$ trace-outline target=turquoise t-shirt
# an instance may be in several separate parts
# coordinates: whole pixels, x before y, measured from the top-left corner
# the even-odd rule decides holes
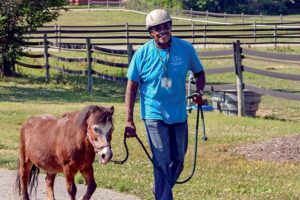
[[[155,43],[153,39],[148,42],[136,51],[131,61],[127,74],[128,79],[139,83],[140,101],[140,110],[142,119],[151,119],[162,120],[168,124],[184,122],[187,118],[186,107],[186,75],[189,70],[196,74],[204,69],[192,45],[188,42],[172,36],[172,41],[170,49],[162,49],[156,48]]]

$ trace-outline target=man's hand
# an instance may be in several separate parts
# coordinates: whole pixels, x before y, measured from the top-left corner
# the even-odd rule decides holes
[[[127,138],[134,137],[138,136],[137,135],[136,132],[136,128],[133,122],[129,122],[127,123],[126,123],[125,127],[124,134]]]
[[[201,94],[199,93],[192,98],[193,102],[199,105],[204,105],[205,104],[205,100],[203,99]]]

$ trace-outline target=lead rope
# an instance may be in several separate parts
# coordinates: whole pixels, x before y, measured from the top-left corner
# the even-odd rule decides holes
[[[201,112],[202,125],[203,135],[202,139],[207,142],[207,138],[205,128],[204,119],[203,110],[201,105],[198,105],[197,112],[197,116],[195,134],[195,138],[194,155],[193,166],[190,175],[185,179],[180,181],[176,181],[176,184],[183,184],[187,182],[193,177],[196,167],[197,154],[198,146],[198,135],[199,117],[199,112]],[[111,160],[116,164],[123,164],[128,160],[129,154],[127,142],[126,143],[127,138],[125,134],[124,135],[124,145],[126,153],[125,157],[123,160],[119,161]],[[150,160],[154,167],[158,168],[155,164],[153,160],[147,150],[145,146],[138,136],[136,135],[135,137],[138,141],[148,158]]]

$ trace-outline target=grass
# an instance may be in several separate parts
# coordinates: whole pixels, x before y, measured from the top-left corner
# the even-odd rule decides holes
[[[279,136],[300,134],[300,126],[298,120],[288,120],[289,115],[285,120],[270,118],[231,117],[213,112],[205,114],[206,129],[209,139],[206,143],[199,141],[198,161],[195,174],[191,181],[183,185],[176,185],[174,189],[174,195],[176,199],[192,199],[196,196],[201,199],[297,199],[300,195],[298,188],[300,183],[295,177],[300,176],[299,164],[295,162],[277,163],[247,160],[232,153],[232,149],[237,145],[265,140]],[[78,85],[71,84],[75,79],[84,88],[84,77],[68,76],[64,77],[66,83],[58,83],[53,81],[46,85],[42,78],[28,77],[21,78],[2,78],[0,82],[0,131],[0,166],[11,169],[16,169],[18,157],[18,132],[23,121],[29,116],[47,113],[60,116],[65,112],[80,109],[86,105],[93,104],[99,104],[107,106],[114,105],[116,110],[115,117],[115,130],[112,143],[115,159],[119,160],[123,158],[125,152],[122,143],[123,126],[125,118],[124,103],[123,104],[125,85],[117,83],[95,79],[95,90],[91,97],[87,95],[85,89],[78,89]],[[136,140],[132,139],[128,141],[130,156],[128,162],[122,166],[111,164],[103,166],[95,162],[94,166],[96,179],[98,186],[122,192],[134,194],[143,199],[153,199],[151,192],[152,176],[152,169],[150,164]],[[181,179],[189,175],[191,167],[194,138],[195,112],[189,114],[190,140],[185,169],[182,175]],[[142,140],[146,143],[145,131],[138,114],[139,108],[137,103],[135,114],[137,129]],[[82,177],[77,175],[77,182],[82,183]],[[293,106],[287,104],[293,111]]]
[[[299,162],[276,163],[256,160],[248,160],[233,153],[235,146],[265,140],[284,135],[290,136],[300,134],[300,102],[280,99],[267,96],[263,96],[259,107],[263,110],[271,110],[271,114],[265,117],[231,117],[215,112],[205,112],[205,124],[209,140],[205,142],[199,140],[199,147],[197,165],[194,177],[188,183],[175,186],[174,193],[175,199],[186,200],[194,199],[221,200],[234,200],[238,199],[253,200],[259,199],[290,200],[300,198],[300,182],[298,178],[300,174]],[[115,131],[113,136],[112,145],[115,159],[119,160],[123,158],[125,152],[123,145],[123,133],[125,117],[124,102],[125,84],[101,80],[94,77],[94,89],[92,95],[88,95],[86,91],[86,77],[66,75],[51,71],[51,82],[47,84],[44,81],[44,70],[34,70],[18,67],[19,72],[24,76],[15,78],[0,77],[0,167],[12,169],[16,169],[18,158],[19,136],[19,130],[23,121],[30,116],[47,113],[59,116],[66,112],[80,109],[89,104],[100,104],[106,106],[115,105]],[[128,162],[122,166],[110,164],[104,166],[94,162],[95,177],[98,187],[102,187],[136,195],[145,200],[153,199],[151,188],[153,180],[152,175],[152,168],[141,148],[135,139],[128,140],[130,154]],[[298,94],[300,86],[298,82],[287,82],[279,79],[269,80],[258,75],[245,74],[245,82],[260,86],[277,89],[290,90]],[[250,66],[264,69],[269,68],[281,72],[299,74],[298,65],[259,61],[247,58],[244,62]],[[189,147],[186,159],[185,169],[180,179],[187,177],[190,172],[193,156],[194,132],[196,113],[192,112],[189,116]],[[202,59],[205,68],[228,67],[233,65],[233,59]],[[206,76],[208,83],[230,83],[235,81],[235,75],[226,73],[226,74]],[[145,144],[147,143],[143,124],[139,117],[139,102],[135,108],[135,117],[138,134]],[[267,47],[259,50],[264,50],[296,54],[300,52],[298,47],[271,49]],[[60,66],[78,69],[84,69],[86,64],[68,64],[51,62]],[[59,56],[74,57],[85,57],[84,53],[71,53],[61,52]],[[101,15],[88,18],[91,23],[100,24]],[[60,18],[62,23],[69,24],[74,23],[69,16],[67,20]],[[21,58],[33,64],[43,64],[43,60],[35,59],[34,62]],[[116,75],[121,72],[107,69],[109,73]],[[84,180],[78,175],[75,180],[81,184]],[[142,20],[135,15],[130,20]],[[111,18],[112,23],[116,23],[115,19]],[[120,20],[126,20],[123,15]],[[208,93],[205,98],[210,98]],[[117,59],[111,57],[107,59]],[[99,69],[103,67],[99,65]]]
[[[174,189],[175,199],[191,199],[195,197],[203,199],[297,199],[300,194],[298,189],[299,183],[295,177],[300,175],[298,163],[273,163],[261,161],[249,161],[240,156],[235,155],[229,152],[237,145],[264,140],[279,136],[300,134],[299,122],[295,121],[258,118],[246,118],[231,117],[212,112],[214,113],[205,113],[206,126],[209,139],[206,143],[199,141],[198,161],[195,174],[191,181],[183,185],[176,185]],[[84,91],[78,91],[68,85],[59,85],[55,83],[45,84],[38,79],[28,78],[20,78],[16,79],[6,78],[1,80],[0,85],[1,94],[0,101],[0,112],[1,116],[0,123],[1,130],[0,143],[0,166],[11,169],[16,169],[18,154],[18,132],[22,122],[28,117],[33,115],[47,113],[59,116],[68,111],[80,109],[89,104],[114,105],[116,110],[115,119],[115,130],[112,143],[115,159],[122,159],[124,155],[124,149],[122,145],[122,135],[125,116],[123,98],[124,86],[113,82],[97,82],[98,90],[88,97]],[[150,189],[152,182],[152,167],[135,139],[128,140],[130,155],[128,162],[122,166],[110,164],[104,166],[94,163],[95,175],[98,186],[136,195],[144,199],[153,199]],[[190,144],[187,157],[185,170],[181,178],[187,177],[191,168],[194,138],[193,136],[195,124],[195,113],[193,112],[189,117]],[[139,135],[146,144],[146,139],[142,122],[138,118],[138,106],[137,104],[135,115]],[[77,176],[77,182],[82,182],[82,178]],[[106,94],[109,87],[111,95]]]

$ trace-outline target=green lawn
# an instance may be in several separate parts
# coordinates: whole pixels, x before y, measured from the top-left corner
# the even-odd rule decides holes
[[[232,117],[215,112],[205,112],[205,119],[207,134],[209,139],[206,143],[199,139],[198,161],[195,174],[191,181],[182,185],[176,185],[174,189],[175,199],[186,200],[196,199],[219,200],[234,200],[238,199],[253,200],[261,199],[266,200],[295,200],[300,198],[300,168],[298,162],[275,163],[266,161],[250,160],[234,154],[234,148],[238,145],[266,140],[284,135],[291,136],[300,134],[300,102],[264,96],[258,108],[269,113],[266,117]],[[105,81],[94,77],[93,91],[92,95],[88,95],[86,89],[86,78],[78,75],[66,75],[50,70],[51,80],[47,85],[44,80],[45,71],[25,68],[17,66],[17,70],[22,76],[15,78],[0,77],[0,167],[12,169],[16,169],[18,158],[19,136],[19,130],[24,120],[30,116],[45,113],[60,116],[66,112],[80,109],[87,105],[96,104],[107,106],[115,105],[115,113],[114,117],[115,127],[112,144],[115,159],[122,159],[125,154],[123,144],[123,133],[125,117],[124,103],[125,83]],[[151,191],[153,178],[151,165],[135,138],[128,141],[130,156],[128,162],[122,166],[112,164],[100,165],[95,161],[94,166],[97,186],[136,195],[143,199],[149,200],[154,198]],[[144,18],[136,14],[128,14],[113,12],[95,12],[78,15],[75,22],[70,13],[65,13],[56,23],[71,25],[82,25],[88,21],[92,25],[125,23],[123,22],[143,23]],[[287,90],[300,94],[300,81],[289,81],[264,77],[245,73],[245,82],[259,86],[279,90]],[[243,62],[248,66],[264,69],[269,69],[292,74],[299,74],[299,64],[262,61],[246,58]],[[192,112],[189,116],[189,147],[182,179],[189,175],[192,163],[196,113]],[[233,59],[223,58],[225,59],[202,59],[203,65],[208,69],[219,67],[228,67],[233,65]],[[235,77],[233,73],[207,75],[207,83],[235,83]],[[139,117],[139,102],[135,108],[135,116],[138,133],[142,140],[147,143],[143,124]],[[70,64],[50,60],[50,64],[72,69],[86,69],[86,63]],[[123,76],[126,70],[115,69],[98,65],[93,66],[106,74]],[[299,54],[299,47],[283,47],[278,49],[266,48],[258,48],[262,50]],[[67,52],[53,52],[64,57],[85,57],[87,53]],[[126,58],[117,58],[101,54],[94,56],[126,63]],[[43,64],[43,59],[37,59],[19,58],[24,62],[34,64]],[[82,184],[82,177],[77,175],[76,181]],[[210,100],[210,94],[208,93],[204,96]]]
[[[261,161],[251,161],[231,153],[233,148],[237,145],[265,140],[279,136],[300,134],[299,120],[282,120],[262,118],[232,117],[213,112],[205,113],[206,128],[209,140],[205,142],[199,141],[198,161],[195,174],[191,181],[186,184],[175,186],[174,193],[176,199],[194,199],[196,195],[200,199],[296,199],[300,197],[299,186],[300,182],[296,177],[300,175],[299,164],[294,162],[276,163]],[[48,84],[43,83],[43,78],[2,78],[0,84],[0,131],[0,166],[5,168],[16,169],[18,157],[18,132],[23,121],[29,116],[47,113],[60,116],[65,112],[80,109],[89,104],[111,105],[115,106],[115,130],[112,143],[115,159],[122,159],[125,153],[122,142],[125,115],[123,102],[125,86],[122,84],[95,79],[95,90],[91,96],[87,95],[84,86],[85,80],[81,77],[64,76],[65,83],[58,83],[54,81]],[[130,155],[128,162],[122,166],[111,164],[103,166],[95,162],[94,167],[98,186],[107,188],[122,192],[134,194],[144,199],[153,199],[151,192],[152,176],[152,169],[150,163],[135,139],[128,140]],[[188,176],[191,168],[194,139],[195,111],[189,115],[190,141],[185,170],[181,178]],[[135,115],[138,132],[142,140],[146,143],[145,131],[138,114],[139,108],[137,103]],[[77,80],[81,87],[71,82]],[[78,176],[77,181],[82,183],[82,178]]]

